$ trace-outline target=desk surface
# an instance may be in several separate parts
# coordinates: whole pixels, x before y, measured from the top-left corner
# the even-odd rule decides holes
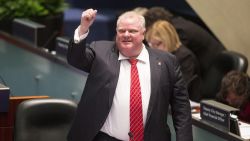
[[[200,113],[197,113],[192,115],[192,120],[193,126],[195,126],[202,129],[207,131],[217,136],[227,140],[234,141],[249,141],[250,138],[245,136],[244,134],[242,137],[241,137],[230,132],[220,127],[215,124],[206,121],[201,119],[200,117]]]
[[[25,43],[11,36],[0,33],[0,74],[1,78],[0,82],[4,84],[9,87],[11,92],[11,96],[34,95],[47,95],[51,97],[60,98],[65,98],[74,100],[78,101],[80,98],[87,78],[87,74],[79,71],[68,65],[66,61],[62,59],[57,56],[51,54],[44,51],[40,48],[36,48]]]
[[[220,141],[228,141],[226,140],[233,141],[248,141],[250,138],[249,134],[244,133],[241,137],[230,132],[225,130],[225,129],[212,123],[201,119],[200,114],[200,103],[199,103],[191,101],[190,102],[192,109],[192,115],[193,131],[194,141],[209,141],[213,140]],[[244,130],[243,128],[242,130]]]

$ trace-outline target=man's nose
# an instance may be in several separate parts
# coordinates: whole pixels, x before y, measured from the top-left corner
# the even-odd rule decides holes
[[[129,31],[125,31],[124,35],[127,36],[131,35],[130,34]]]

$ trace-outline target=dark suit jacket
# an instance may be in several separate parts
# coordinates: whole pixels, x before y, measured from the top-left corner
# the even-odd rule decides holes
[[[188,48],[192,51],[193,51],[199,61],[202,73],[207,70],[213,61],[213,60],[221,51],[225,50],[225,48],[212,34],[207,31],[202,27],[195,23],[185,19],[179,16],[174,16],[171,20],[171,22],[176,29],[182,43]]]
[[[89,73],[89,75],[80,101],[78,105],[77,113],[73,124],[68,136],[68,141],[92,141],[103,125],[109,113],[112,103],[119,75],[120,62],[118,60],[118,51],[114,42],[108,41],[103,41],[93,42],[89,47],[85,47],[85,41],[78,44],[70,43],[68,51],[68,62],[77,68]],[[186,89],[183,81],[181,77],[181,73],[179,65],[177,64],[174,56],[161,51],[159,51],[148,48],[151,72],[151,95],[147,115],[146,123],[144,131],[144,141],[170,141],[171,133],[170,135],[170,130],[167,125],[167,116],[169,112],[169,104],[170,104],[176,132],[177,141],[181,140],[184,141],[192,141],[192,128],[190,106]]]

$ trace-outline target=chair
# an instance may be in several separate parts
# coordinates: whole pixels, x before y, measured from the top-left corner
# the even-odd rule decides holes
[[[228,72],[232,70],[238,70],[236,71],[246,72],[248,67],[248,62],[247,58],[243,55],[239,53],[233,51],[229,51],[225,50],[225,51],[220,52],[215,58],[210,66],[206,71],[201,78],[201,99],[214,99],[216,95],[219,90],[221,81],[223,76]]]
[[[201,81],[200,76],[196,75],[194,75],[188,83],[187,81],[187,88],[189,95],[189,99],[195,102],[199,102],[201,99],[201,95],[200,93],[201,89],[200,91],[201,85]]]
[[[27,100],[21,103],[18,107],[15,119],[14,134],[14,141],[67,141],[67,135],[72,123],[77,106],[74,102],[69,100],[63,99],[34,99],[30,100]]]

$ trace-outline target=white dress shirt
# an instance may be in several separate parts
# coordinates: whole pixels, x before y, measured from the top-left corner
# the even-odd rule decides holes
[[[129,135],[128,135],[130,128],[130,110],[129,106],[130,100],[130,70],[131,66],[128,60],[130,58],[123,56],[120,52],[118,60],[120,61],[120,71],[117,85],[112,105],[110,112],[102,128],[101,127],[101,131],[107,134],[120,140],[127,141],[129,141]],[[137,57],[138,61],[137,66],[138,70],[141,89],[142,99],[143,117],[143,122],[145,127],[145,125],[146,120],[148,107],[151,91],[151,81],[149,55],[147,50],[144,45],[143,48],[139,56]],[[79,38],[78,31],[78,27],[75,32],[74,38],[74,42],[77,43],[79,42],[86,37],[88,33],[85,34],[80,37]]]

